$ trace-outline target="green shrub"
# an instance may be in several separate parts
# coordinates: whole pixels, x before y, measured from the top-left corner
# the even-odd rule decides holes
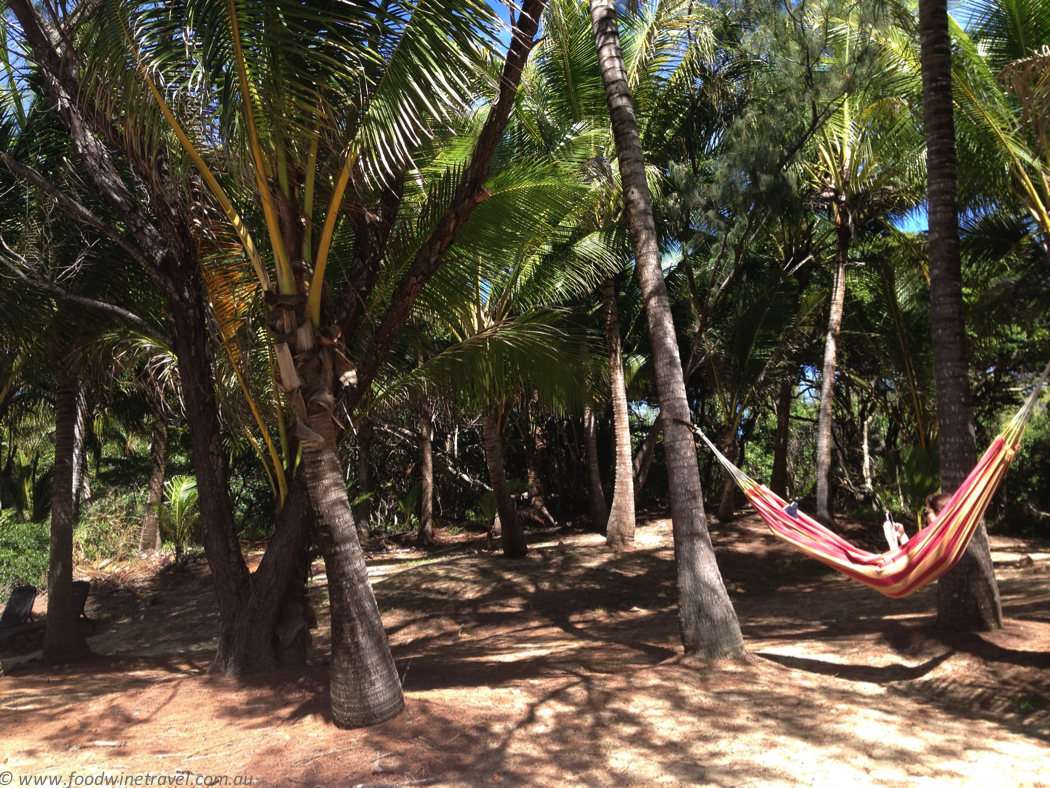
[[[25,521],[14,509],[0,510],[0,593],[5,601],[12,587],[23,584],[42,585],[46,577],[48,562],[50,529],[48,524]]]
[[[113,489],[109,494],[92,500],[90,506],[83,511],[74,532],[73,552],[75,565],[86,562],[93,563],[106,559],[121,561],[136,556],[143,512],[144,494],[140,492],[121,493]]]

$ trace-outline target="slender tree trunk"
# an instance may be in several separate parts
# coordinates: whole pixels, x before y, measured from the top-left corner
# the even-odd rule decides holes
[[[786,500],[787,494],[788,465],[787,460],[790,430],[790,414],[793,397],[793,379],[787,376],[782,382],[777,401],[776,412],[777,422],[774,446],[773,464],[771,473],[770,490],[775,494]]]
[[[831,490],[832,460],[832,430],[834,382],[837,359],[837,344],[841,326],[846,286],[846,268],[850,239],[850,225],[845,216],[841,216],[836,232],[836,264],[831,295],[829,320],[826,338],[822,377],[821,397],[818,418],[818,438],[816,462],[817,499],[816,519],[827,527],[833,525],[834,519]]]
[[[931,316],[939,430],[939,445],[942,491],[950,493],[956,490],[977,461],[966,350],[966,335],[959,250],[957,206],[957,174],[951,77],[951,49],[946,0],[919,0],[922,78],[927,152],[929,207],[929,260]],[[1002,610],[985,528],[982,521],[958,564],[938,581],[938,626],[960,631],[989,631],[1002,627]]]
[[[613,500],[608,521],[606,534],[607,544],[616,549],[624,549],[633,544],[635,537],[635,511],[633,470],[630,429],[628,416],[625,377],[623,366],[614,280],[610,276],[601,283],[601,291],[605,317],[606,339],[610,376],[614,432],[615,468],[615,482]]]
[[[609,513],[605,499],[601,479],[598,455],[596,415],[592,399],[588,396],[584,403],[583,426],[585,442],[585,450],[588,473],[588,496],[590,516],[596,530],[602,533],[606,529]],[[584,340],[581,344],[581,351],[587,353],[587,345]],[[589,378],[588,383],[588,395],[592,389],[593,383]]]
[[[725,471],[723,481],[723,492],[717,514],[719,522],[729,522],[734,518],[735,512],[736,484],[731,474]],[[734,418],[733,423],[727,427],[723,439],[721,450],[730,461],[736,463],[738,453],[737,424]]]
[[[494,410],[488,409],[483,413],[482,420],[486,459],[492,489],[494,493],[502,531],[502,544],[504,555],[509,558],[520,558],[525,556],[528,550],[522,525],[517,515],[515,505],[507,481],[498,417]]]
[[[87,395],[87,386],[83,383],[78,391],[76,403],[76,420],[73,477],[74,507],[74,521],[78,518],[82,509],[90,505],[91,492],[90,477],[88,470],[87,455],[88,438],[90,434],[89,414]]]
[[[147,499],[140,534],[139,549],[143,553],[159,551],[162,545],[160,529],[160,519],[156,509],[162,503],[164,488],[167,440],[167,413],[162,394],[158,392],[155,396],[153,441],[151,446],[152,464]]]
[[[544,523],[547,527],[555,528],[559,525],[546,506],[545,486],[543,480],[544,472],[546,441],[539,415],[538,395],[535,395],[529,404],[525,445],[529,491],[528,505],[533,517]]]
[[[634,484],[636,504],[636,508],[641,495],[641,491],[649,473],[657,444],[662,432],[662,424],[658,417],[650,427],[645,439],[633,461]]]
[[[76,381],[60,365],[56,396],[55,451],[48,579],[47,622],[43,643],[43,661],[48,664],[59,664],[77,661],[91,653],[74,614],[72,565],[74,497],[73,474],[78,387]]]
[[[434,479],[433,466],[432,419],[425,401],[421,399],[420,406],[419,426],[421,437],[421,470],[422,482],[421,486],[420,523],[416,541],[418,546],[428,546],[433,544],[433,483]]]
[[[361,495],[373,493],[371,469],[371,455],[375,431],[373,422],[369,417],[358,426],[358,481]],[[355,521],[360,541],[365,542],[370,536],[370,523],[372,508],[372,496],[363,500],[357,505],[355,513]]]
[[[688,425],[690,416],[675,332],[665,283],[660,265],[658,246],[638,132],[620,46],[613,0],[591,0],[590,9],[595,43],[606,92],[620,167],[624,202],[640,287],[646,310],[655,366],[655,375],[664,428],[678,582],[680,630],[686,654],[710,658],[734,658],[746,655],[739,623],[717,566],[705,518],[693,434]]]

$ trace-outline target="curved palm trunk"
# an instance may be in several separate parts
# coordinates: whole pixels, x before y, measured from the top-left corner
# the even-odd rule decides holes
[[[77,661],[91,653],[74,614],[72,564],[74,511],[73,466],[74,466],[78,387],[76,382],[60,369],[56,395],[55,452],[48,580],[47,621],[43,642],[43,661],[48,664],[59,664]]]
[[[152,463],[146,506],[143,516],[139,542],[139,552],[154,552],[161,549],[162,543],[159,525],[160,521],[156,507],[162,503],[165,474],[167,435],[167,415],[162,396],[158,394],[156,399],[153,437],[151,449]]]
[[[315,532],[324,557],[331,610],[331,658],[330,691],[334,721],[342,727],[355,728],[379,724],[399,714],[405,704],[401,686],[368,577],[364,556],[358,539],[337,448],[337,429],[330,411],[334,404],[333,388],[337,377],[348,382],[344,374],[349,366],[337,343],[341,331],[331,323],[315,329],[305,310],[305,298],[280,297],[267,295],[272,307],[270,329],[278,340],[275,345],[281,380],[297,417],[296,434],[301,441],[306,482],[315,517]]]
[[[850,229],[848,221],[841,220],[836,232],[836,264],[831,295],[830,310],[822,374],[821,397],[818,418],[818,438],[816,458],[817,503],[815,518],[825,526],[833,526],[834,518],[831,496],[832,448],[832,428],[834,381],[837,359],[837,342],[841,326],[846,286],[846,266],[850,241]]]
[[[966,351],[966,339],[959,248],[956,187],[957,175],[951,78],[951,49],[946,0],[920,0],[919,7],[924,109],[927,152],[929,207],[929,260],[931,315],[936,382],[942,491],[950,493],[957,489],[976,461],[976,453]],[[1002,627],[1001,603],[983,522],[978,528],[959,563],[938,581],[938,626],[959,631],[988,631]]]
[[[724,475],[722,496],[717,513],[719,522],[728,522],[733,519],[735,513],[736,483],[732,476],[727,471]],[[738,450],[737,431],[737,423],[734,419],[732,424],[726,428],[721,448],[724,455],[732,462],[736,463]]]
[[[522,525],[517,516],[515,505],[507,481],[498,418],[495,412],[490,409],[483,413],[482,418],[486,460],[492,489],[494,493],[502,531],[502,547],[504,555],[509,558],[518,558],[526,556],[528,550]]]
[[[421,402],[419,423],[421,438],[421,507],[419,528],[416,541],[418,546],[428,546],[433,544],[433,478],[432,420],[425,403]]]
[[[694,440],[691,428],[674,420],[687,422],[690,418],[680,358],[665,283],[660,266],[659,255],[639,136],[620,48],[613,0],[591,0],[590,7],[595,43],[606,92],[620,167],[624,201],[640,287],[647,314],[664,434],[678,581],[680,630],[686,653],[708,658],[744,657],[745,651],[739,623],[717,567],[704,513]]]
[[[614,283],[611,277],[604,280],[601,285],[602,302],[605,314],[606,339],[610,376],[614,431],[615,467],[615,481],[613,499],[606,530],[607,545],[616,549],[623,549],[631,545],[635,538],[635,510],[633,468],[625,382]]]
[[[601,532],[606,529],[609,513],[602,486],[598,456],[596,415],[592,401],[589,395],[584,404],[583,425],[586,459],[588,474],[588,500],[591,520],[596,530]],[[581,351],[587,354],[587,345],[585,341],[581,341]],[[591,391],[592,381],[588,378],[588,391]]]
[[[777,424],[774,444],[773,461],[770,484],[770,490],[782,498],[787,498],[787,473],[788,467],[787,458],[789,439],[790,415],[792,396],[793,382],[791,378],[786,378],[782,381],[777,403],[776,410]]]

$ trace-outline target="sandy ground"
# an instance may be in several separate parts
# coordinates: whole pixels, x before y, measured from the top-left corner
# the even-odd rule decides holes
[[[922,785],[1050,786],[1050,545],[991,537],[1007,622],[1003,631],[985,635],[949,635],[932,629],[935,589],[892,601],[802,558],[776,541],[753,514],[711,530],[753,660],[695,664],[680,655],[669,520],[653,518],[639,529],[636,550],[616,555],[597,536],[536,534],[530,558],[515,563],[478,548],[481,542],[466,536],[444,539],[436,551],[379,553],[368,563],[406,695],[407,709],[394,721],[363,731],[339,731],[331,722],[327,696],[327,606],[322,573],[310,584],[321,621],[308,670],[232,679],[204,675],[214,648],[216,617],[209,577],[203,563],[181,572],[110,566],[92,573],[97,591],[87,610],[101,624],[90,642],[99,657],[83,665],[47,670],[30,654],[4,658],[0,690],[0,786],[32,778],[61,778],[63,786],[92,780],[181,778],[182,783],[320,786],[639,785],[766,786]]]

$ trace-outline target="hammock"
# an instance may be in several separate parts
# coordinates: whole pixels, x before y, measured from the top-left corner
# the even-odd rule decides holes
[[[764,486],[759,484],[730,462],[699,429],[689,425],[710,448],[743,490],[749,501],[770,527],[774,535],[808,556],[891,597],[898,598],[910,595],[943,575],[959,560],[1016,453],[1042,386],[1050,373],[1049,363],[1025,403],[1004,431],[995,439],[979,462],[942,510],[934,523],[921,530],[903,546],[878,554],[859,549],[797,509],[797,503],[789,504]]]

